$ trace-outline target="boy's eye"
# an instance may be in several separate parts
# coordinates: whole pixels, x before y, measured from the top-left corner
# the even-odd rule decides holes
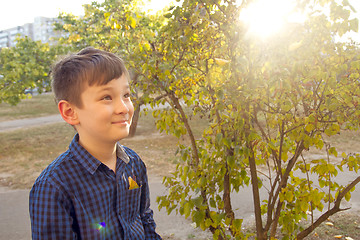
[[[124,98],[130,98],[130,93],[126,93],[124,96]]]
[[[105,96],[101,99],[104,100],[112,100],[111,96],[107,95],[108,96]]]

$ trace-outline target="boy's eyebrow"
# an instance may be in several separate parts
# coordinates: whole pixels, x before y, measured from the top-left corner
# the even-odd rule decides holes
[[[114,88],[112,87],[104,86],[102,87],[101,87],[100,91],[106,91],[111,90]],[[124,88],[127,90],[129,90],[130,89],[130,85],[128,84],[126,84]]]
[[[128,83],[126,86],[125,84],[125,89],[128,90],[130,90],[130,85]]]
[[[101,93],[103,91],[108,91],[114,89],[111,87],[104,86],[100,88]]]

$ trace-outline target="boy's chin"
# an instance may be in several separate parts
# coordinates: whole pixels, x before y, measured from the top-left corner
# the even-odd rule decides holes
[[[128,137],[129,136],[129,132],[125,133],[118,137],[117,141],[119,141]]]

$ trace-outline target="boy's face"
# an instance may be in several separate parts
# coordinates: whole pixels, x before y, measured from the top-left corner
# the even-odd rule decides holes
[[[134,111],[134,107],[130,98],[130,90],[127,76],[123,75],[120,78],[112,80],[105,85],[98,86],[100,85],[87,86],[81,95],[82,107],[80,108],[76,108],[76,111],[79,122],[75,127],[79,134],[81,142],[89,141],[93,143],[95,142],[108,143],[114,143],[128,136],[131,123]]]

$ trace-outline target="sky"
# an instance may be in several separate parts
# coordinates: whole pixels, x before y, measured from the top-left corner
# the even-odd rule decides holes
[[[34,18],[38,16],[47,17],[57,17],[61,11],[62,12],[71,13],[78,16],[83,14],[83,4],[89,4],[94,1],[101,2],[105,0],[1,0],[0,7],[0,30],[2,30],[34,22]],[[151,4],[150,9],[155,9],[164,5],[164,2],[171,2],[164,0],[152,0],[153,4]]]
[[[49,17],[57,17],[59,12],[65,12],[72,13],[75,15],[81,15],[83,11],[82,5],[87,3],[91,3],[91,0],[29,0],[2,0],[0,4],[0,30],[2,30],[22,25],[26,23],[34,22],[34,18],[38,16]]]
[[[3,0],[0,4],[0,30],[2,30],[22,25],[26,23],[34,22],[34,18],[38,16],[49,17],[57,17],[60,11],[61,12],[71,13],[75,15],[82,15],[83,11],[83,4],[91,3],[94,0],[6,0],[8,1]],[[358,12],[354,16],[360,19],[360,0],[348,0]],[[153,2],[149,8],[158,8],[164,5],[164,3],[171,1],[161,0],[150,0]],[[360,32],[352,35],[360,42]],[[102,2],[104,0],[98,0],[98,2]]]

